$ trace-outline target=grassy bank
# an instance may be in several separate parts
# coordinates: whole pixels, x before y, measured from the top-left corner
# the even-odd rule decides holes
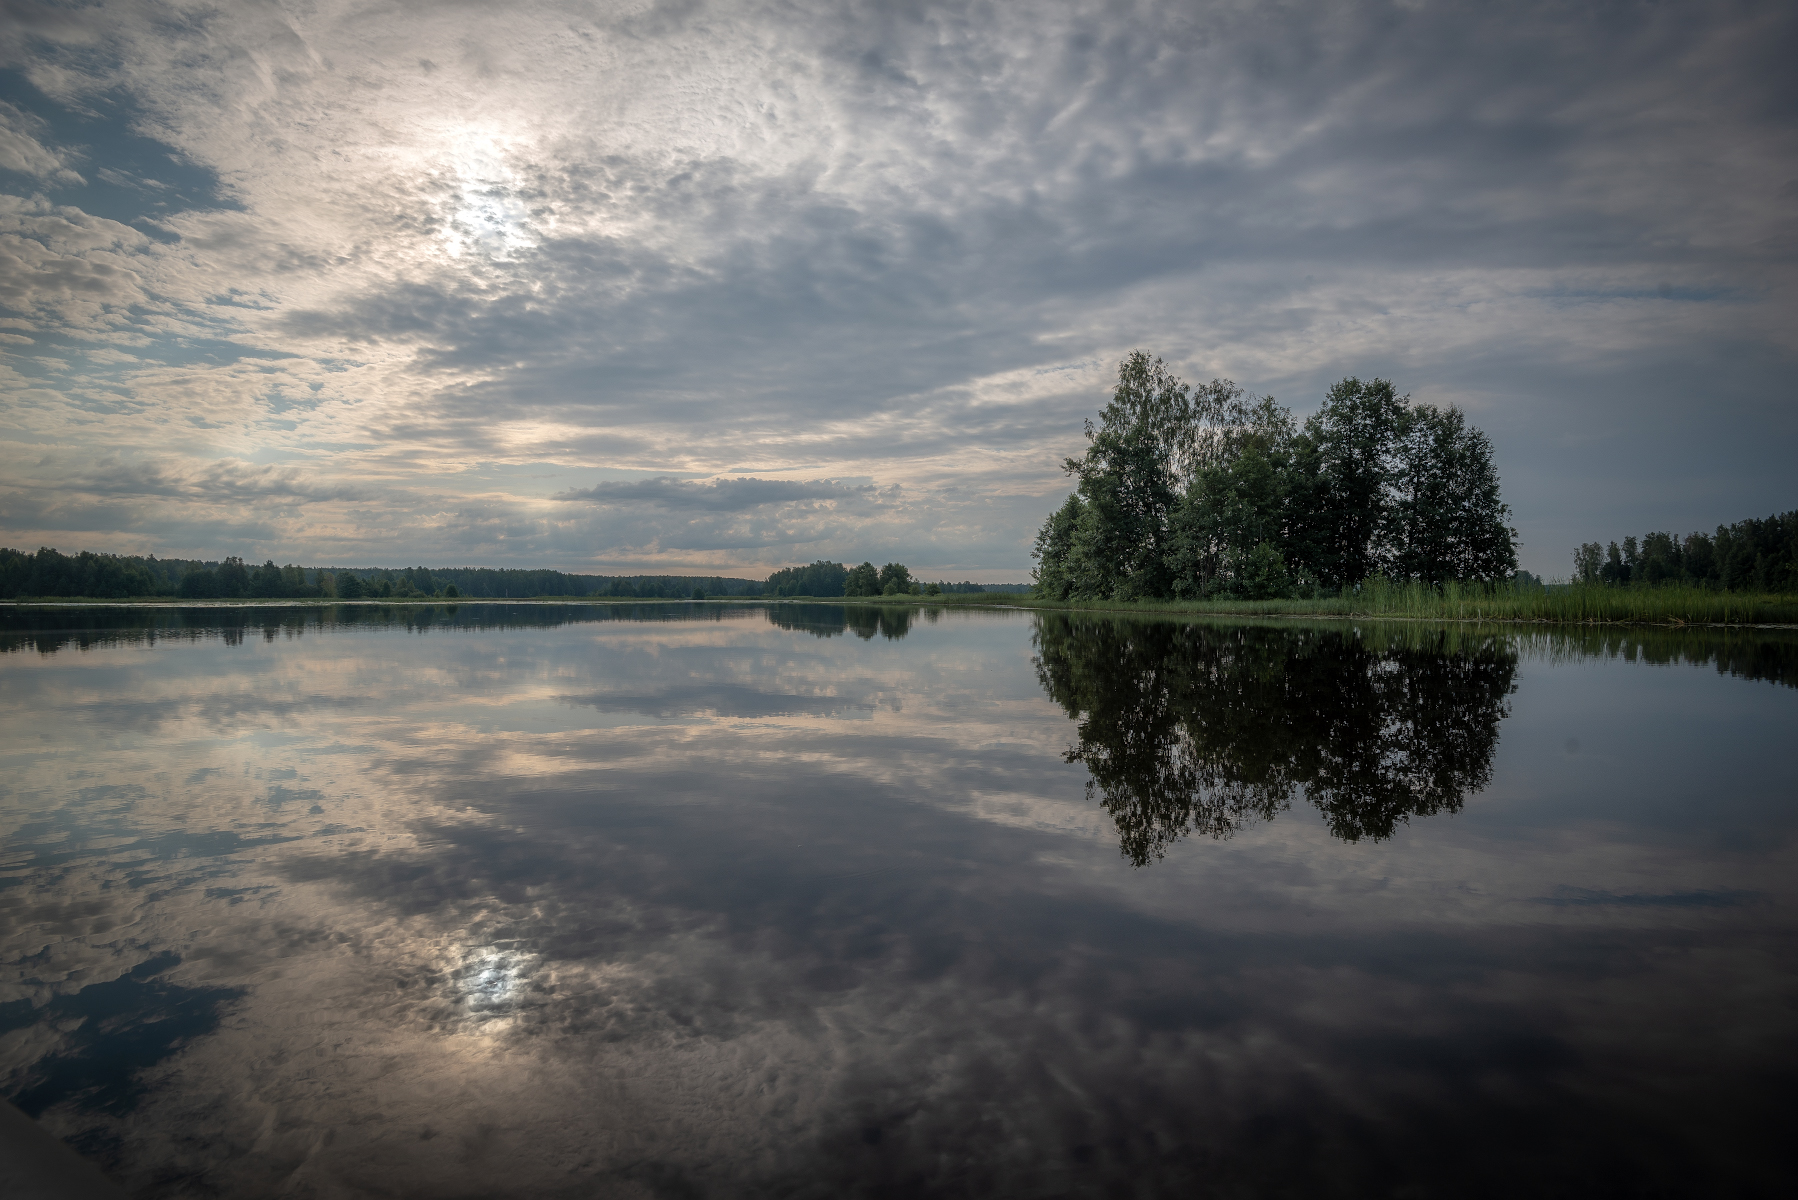
[[[959,607],[1016,607],[1047,610],[1162,613],[1210,616],[1317,617],[1383,617],[1421,620],[1522,622],[1579,625],[1798,625],[1798,595],[1709,591],[1696,588],[1567,587],[1519,589],[1452,584],[1441,590],[1376,581],[1352,593],[1306,600],[1117,601],[1101,600],[1042,601],[1025,591],[919,596],[770,598],[750,596],[710,597],[705,603],[813,603]],[[333,606],[479,605],[553,602],[613,606],[690,603],[679,599],[582,596],[539,596],[522,599],[417,597],[346,601],[328,598],[185,601],[169,597],[111,599],[60,597],[2,602],[19,606],[130,605],[196,607],[219,606]]]
[[[1723,625],[1798,624],[1798,595],[1723,592],[1674,587],[1648,589],[1589,587],[1515,589],[1452,584],[1438,591],[1421,585],[1393,585],[1378,580],[1350,594],[1306,600],[1116,601],[1092,600],[1050,601],[1017,592],[929,597],[924,602],[958,607],[1007,606],[1060,610],[1165,612],[1201,615],[1288,616],[1378,616],[1408,619],[1586,624]],[[919,603],[918,596],[860,599],[856,603]]]

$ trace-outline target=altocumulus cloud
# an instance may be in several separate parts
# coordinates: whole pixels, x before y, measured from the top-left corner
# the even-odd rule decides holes
[[[851,485],[828,481],[787,481],[745,477],[700,482],[660,477],[648,480],[604,482],[585,489],[573,489],[556,497],[561,500],[581,500],[614,505],[648,505],[668,509],[687,509],[711,512],[740,512],[772,505],[821,504],[839,505],[873,499],[879,489],[871,485]]]
[[[103,0],[77,8],[23,1],[0,19],[0,536],[13,544],[357,562],[416,561],[749,572],[813,557],[896,558],[927,569],[1021,577],[1035,527],[1068,485],[1060,472],[1121,353],[1145,345],[1194,380],[1224,375],[1306,411],[1340,374],[1387,375],[1421,399],[1462,404],[1493,436],[1531,569],[1562,574],[1575,541],[1650,527],[1693,528],[1789,504],[1798,295],[1798,12],[1781,3],[1155,3],[950,4],[525,2],[496,6],[218,5],[197,0]]]

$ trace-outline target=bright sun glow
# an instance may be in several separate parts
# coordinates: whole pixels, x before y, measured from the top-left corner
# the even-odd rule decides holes
[[[434,172],[449,185],[445,199],[446,217],[440,233],[452,257],[478,256],[504,262],[537,245],[531,231],[531,211],[524,198],[525,181],[513,165],[520,160],[519,146],[509,140],[492,134],[467,131],[451,134],[448,169]]]

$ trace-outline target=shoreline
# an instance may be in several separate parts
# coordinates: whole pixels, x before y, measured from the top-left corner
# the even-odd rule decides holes
[[[1457,596],[1398,589],[1373,589],[1371,606],[1360,598],[1327,597],[1310,600],[1222,601],[1053,601],[1018,593],[995,592],[931,596],[823,597],[718,596],[705,599],[561,596],[513,597],[421,597],[344,600],[320,597],[187,600],[169,597],[94,598],[54,597],[0,601],[0,609],[120,608],[143,609],[228,609],[345,607],[372,608],[483,605],[601,606],[724,604],[759,605],[823,604],[846,606],[968,608],[1200,618],[1313,619],[1498,624],[1530,626],[1778,629],[1798,628],[1798,596],[1722,593],[1674,593],[1583,590],[1575,595],[1544,593]]]

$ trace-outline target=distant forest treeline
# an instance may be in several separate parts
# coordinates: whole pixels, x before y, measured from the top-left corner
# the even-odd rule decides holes
[[[652,598],[689,598],[697,589],[709,596],[751,596],[763,593],[761,581],[740,578],[654,575],[624,576],[579,575],[550,570],[475,568],[365,568],[278,566],[271,560],[257,568],[238,559],[200,560],[104,554],[85,551],[70,556],[45,547],[34,554],[0,547],[0,597],[75,596],[106,599],[157,596],[203,599],[222,598],[366,598],[437,596],[484,598],[527,598],[535,596],[622,596]]]
[[[1575,553],[1573,579],[1577,583],[1648,586],[1676,583],[1734,591],[1798,592],[1798,509],[1764,519],[1750,519],[1717,528],[1714,535],[1693,532],[1682,539],[1668,532],[1650,532],[1639,542],[1632,536],[1604,547],[1596,542],[1583,544]]]
[[[852,570],[841,563],[819,563],[774,573],[767,582],[743,578],[669,575],[608,576],[572,574],[546,569],[472,568],[365,568],[277,566],[271,559],[258,568],[234,557],[206,560],[116,555],[84,551],[70,556],[46,547],[35,553],[0,547],[0,598],[38,597],[235,599],[240,598],[528,598],[540,596],[593,596],[662,599],[809,595],[843,597]],[[927,585],[941,593],[972,593],[1005,587],[964,582]],[[910,575],[902,565],[890,564],[883,576],[862,564],[881,586],[901,576],[910,588]],[[879,594],[879,586],[846,594]]]
[[[842,563],[820,560],[811,564],[774,572],[763,586],[765,595],[781,597],[860,597],[908,594],[930,595],[983,593],[990,591],[1023,591],[1025,585],[983,584],[966,581],[955,583],[944,581],[929,583],[914,579],[905,564],[891,563],[877,569],[869,561],[852,568]]]

